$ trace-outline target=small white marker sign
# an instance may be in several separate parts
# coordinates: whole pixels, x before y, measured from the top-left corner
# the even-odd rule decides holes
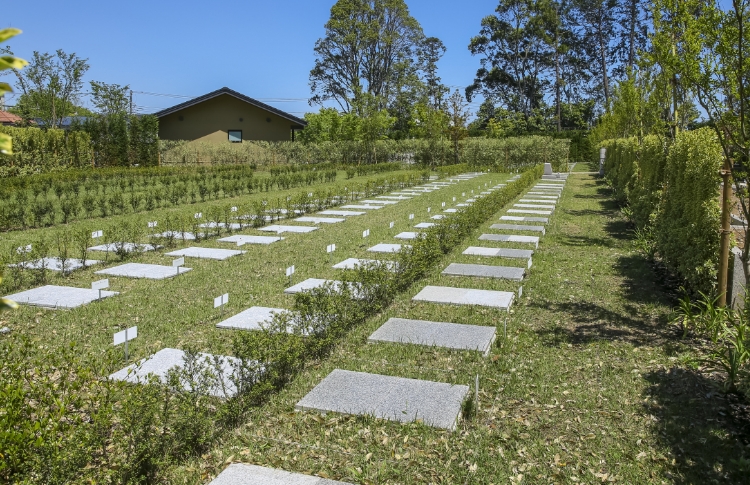
[[[530,269],[532,266],[532,258],[529,258],[527,265],[527,269]]]
[[[214,308],[217,308],[227,304],[229,299],[228,293],[226,293],[218,297],[214,298]]]
[[[414,218],[414,214],[410,214],[409,216],[409,220],[413,220]]]
[[[456,202],[456,197],[453,197],[452,200],[454,202]]]
[[[431,211],[431,207],[428,207],[427,210],[428,213],[432,212]]]
[[[173,267],[177,267],[178,268],[184,265],[185,264],[185,260],[184,257],[183,257],[173,260],[172,265]]]
[[[195,219],[199,219],[202,218],[202,212],[198,212],[200,213],[195,213],[194,216]]]
[[[108,279],[104,279],[98,281],[92,282],[91,286],[92,290],[101,290],[105,289],[109,287],[109,283]]]
[[[236,206],[232,206],[231,208],[231,212],[236,212],[238,211],[238,207]]]
[[[17,254],[30,253],[32,250],[32,245],[30,244],[24,247],[18,247],[16,250]]]
[[[327,246],[327,253],[331,253],[335,252],[336,248],[336,246],[335,244],[331,244]]]
[[[116,346],[127,342],[134,339],[138,337],[137,330],[137,326],[132,327],[114,334],[114,345]]]
[[[152,221],[148,222],[148,228],[153,228],[157,227],[158,224],[157,221]]]
[[[295,272],[295,266],[293,265],[286,269],[286,276],[291,277]]]
[[[443,209],[446,205],[446,203],[444,202],[442,202],[442,207]]]
[[[465,197],[465,192],[462,192],[462,197]]]
[[[390,229],[394,228],[395,224],[395,222],[391,221],[393,222],[390,222],[389,228],[392,228]]]
[[[520,288],[519,286],[518,293],[518,297],[520,300],[523,294],[523,286],[521,286]]]
[[[92,232],[92,236],[91,237],[95,239],[103,236],[103,231],[101,230],[96,231]]]
[[[362,235],[364,239],[370,235],[370,230],[368,229],[364,231],[363,231]]]

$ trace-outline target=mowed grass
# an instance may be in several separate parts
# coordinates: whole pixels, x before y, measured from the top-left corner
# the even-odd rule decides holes
[[[401,296],[388,309],[352,331],[325,360],[312,362],[288,387],[251,413],[246,423],[209,452],[167,472],[170,483],[205,483],[231,462],[245,462],[362,484],[634,483],[747,483],[748,453],[735,424],[730,421],[727,402],[715,384],[685,364],[693,354],[667,322],[671,300],[658,284],[649,264],[635,251],[631,229],[616,208],[604,183],[589,175],[572,175],[535,256],[530,276],[523,282],[524,295],[510,313],[489,309],[414,303],[410,298],[427,284],[516,291],[519,283],[441,276],[440,271],[485,232],[501,213],[497,214],[434,269],[428,277]],[[471,385],[479,375],[479,409],[475,417],[460,420],[457,431],[436,430],[418,423],[404,424],[370,418],[294,411],[294,404],[335,368]],[[498,339],[487,359],[477,353],[395,344],[367,344],[367,337],[389,317],[416,318],[497,327]],[[317,233],[321,249],[328,242],[340,243],[338,257],[365,256],[364,248],[407,227],[406,214],[460,190],[456,186],[395,207],[400,226],[388,231],[387,221],[393,217],[385,209],[339,227],[327,234],[346,233],[352,241],[326,239],[327,233]],[[333,275],[326,270],[326,256],[314,258],[312,238],[306,238],[308,260],[296,277]],[[367,242],[356,236],[369,225],[374,233]],[[501,263],[484,257],[487,264]],[[278,286],[283,276],[274,276]]]
[[[447,208],[453,206],[452,197],[462,200],[461,193],[477,192],[510,177],[502,174],[488,174],[477,178],[377,209],[336,224],[320,224],[318,230],[305,234],[283,233],[284,240],[268,246],[251,244],[237,248],[236,244],[218,242],[216,238],[196,242],[178,242],[177,247],[139,254],[124,261],[168,265],[176,258],[163,254],[178,248],[194,246],[244,250],[245,254],[221,261],[185,257],[185,266],[193,270],[178,277],[166,280],[133,279],[109,276],[110,289],[121,294],[69,311],[54,311],[25,306],[16,311],[4,314],[0,326],[11,327],[10,339],[30,338],[41,352],[54,352],[55,348],[76,342],[84,355],[96,358],[112,350],[113,333],[137,324],[139,336],[129,346],[131,360],[145,357],[163,348],[192,348],[199,351],[223,354],[231,353],[232,330],[219,330],[214,326],[223,319],[253,306],[292,308],[295,296],[282,293],[289,284],[285,269],[293,264],[297,270],[292,279],[295,284],[309,278],[335,279],[342,272],[330,266],[350,257],[388,259],[390,255],[366,252],[367,248],[380,242],[399,243],[392,237],[402,231],[419,231],[412,227],[422,221],[431,221],[430,216],[440,212],[443,201]],[[93,274],[99,269],[121,264],[116,256],[109,254],[109,263],[73,273],[66,278],[51,274],[49,283],[86,288],[93,282],[108,276]],[[213,298],[229,292],[229,303],[222,309],[213,309]],[[276,234],[254,229],[247,229],[234,233],[274,236]],[[9,237],[21,245],[25,234],[10,233]],[[312,225],[283,219],[278,225]],[[325,248],[335,242],[337,251],[329,256]],[[104,259],[106,253],[90,252],[90,258]],[[157,219],[164,214],[148,214],[143,220]],[[362,232],[370,228],[370,237],[362,238]],[[376,176],[353,179],[361,183]],[[256,194],[257,199],[269,198],[267,194]],[[284,197],[287,193],[281,192],[272,196]],[[296,193],[301,189],[292,189],[288,193]],[[413,212],[415,220],[408,220]]]

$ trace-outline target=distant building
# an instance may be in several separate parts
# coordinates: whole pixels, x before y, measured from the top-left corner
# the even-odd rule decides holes
[[[11,126],[22,125],[24,121],[21,117],[9,112],[5,111],[0,111],[0,124],[4,126]]]
[[[240,143],[244,141],[285,141],[294,140],[295,131],[302,129],[307,124],[304,120],[225,87],[215,91],[156,113],[159,120],[159,138],[165,140],[179,140],[202,141],[219,143],[228,142]]]

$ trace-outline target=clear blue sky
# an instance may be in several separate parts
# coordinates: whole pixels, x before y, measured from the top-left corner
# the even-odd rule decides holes
[[[133,91],[174,95],[198,96],[225,86],[297,115],[318,110],[306,104],[309,96],[308,75],[314,63],[313,47],[316,40],[324,35],[324,24],[328,20],[334,0],[243,1],[210,3],[191,0],[132,0],[124,2],[66,0],[39,0],[6,2],[0,14],[0,25],[21,28],[23,34],[7,42],[16,55],[28,59],[34,50],[53,53],[57,48],[87,58],[91,67],[85,79],[132,86]],[[407,0],[411,13],[421,24],[426,35],[439,37],[447,46],[447,53],[439,64],[440,74],[445,84],[462,90],[472,82],[480,59],[471,56],[467,48],[471,37],[478,34],[481,19],[493,12],[499,0]],[[154,112],[186,100],[181,98],[135,94],[134,103],[143,112]],[[472,112],[479,106],[472,103]]]

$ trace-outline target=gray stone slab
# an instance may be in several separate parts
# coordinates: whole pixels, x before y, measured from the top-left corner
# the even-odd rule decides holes
[[[456,204],[456,207],[468,207],[472,204],[470,203],[460,203]]]
[[[532,209],[545,210],[554,211],[555,207],[555,205],[544,205],[536,204],[520,203],[516,203],[513,207],[528,209]]]
[[[533,250],[510,249],[506,248],[468,247],[462,254],[467,255],[471,255],[491,257],[501,257],[515,259],[527,259],[531,258],[533,254]]]
[[[220,242],[234,243],[239,245],[252,244],[270,245],[271,244],[285,239],[282,237],[264,236],[246,235],[235,235],[219,239],[217,240]]]
[[[550,192],[536,191],[531,191],[526,194],[528,195],[533,195],[539,197],[543,197],[557,200],[558,198],[559,200],[559,195],[551,195]]]
[[[451,208],[445,210],[442,212],[449,213],[457,213],[459,209]]]
[[[399,239],[408,240],[416,239],[423,233],[417,232],[405,231],[407,232],[401,232],[393,237]]]
[[[507,242],[513,243],[532,244],[536,247],[538,247],[539,237],[535,236],[516,235],[496,234],[483,234],[477,239],[486,241]]]
[[[394,200],[398,201],[405,200],[409,200],[413,197],[403,196],[378,196],[375,198],[379,199]]]
[[[414,226],[414,228],[421,229],[426,229],[432,227],[433,227],[437,224],[434,223],[426,222],[422,222]]]
[[[165,238],[169,238],[180,239],[184,241],[192,241],[196,239],[196,235],[190,232],[170,231],[154,234],[150,237]]]
[[[521,209],[509,209],[507,212],[510,214],[527,214],[544,215],[548,215],[548,216],[552,214],[552,211],[543,210]]]
[[[183,368],[185,364],[185,353],[180,349],[165,348],[137,363],[132,364],[110,375],[109,379],[139,384],[148,383],[151,375],[163,383],[167,382],[169,370]],[[237,390],[232,378],[234,374],[234,366],[240,363],[239,359],[229,356],[215,356],[211,354],[199,353],[197,357],[197,365],[210,369],[213,377],[214,385],[208,390],[208,394],[217,397],[230,397],[236,394]],[[214,357],[219,359],[219,367],[214,367]],[[182,384],[189,388],[189,383]]]
[[[246,253],[247,251],[198,247],[190,247],[165,253],[166,256],[179,257],[184,256],[202,259],[223,260]]]
[[[336,369],[296,404],[295,409],[369,416],[405,423],[421,420],[425,425],[452,430],[455,429],[463,401],[469,391],[469,386],[419,380]]]
[[[367,249],[368,252],[389,253],[395,253],[401,250],[402,246],[401,244],[386,244],[382,243],[371,247]],[[405,247],[411,247],[406,245]]]
[[[61,272],[64,271],[67,273],[84,267],[83,260],[72,258],[65,260],[63,269],[63,261],[57,257],[47,257],[31,261],[27,261],[16,264],[8,265],[10,267],[20,267],[26,269],[40,269],[44,268],[51,271]],[[93,266],[102,262],[100,261],[87,259],[85,263],[85,267]]]
[[[227,329],[250,330],[261,330],[263,324],[270,323],[273,319],[275,314],[280,314],[289,313],[288,309],[254,306],[215,325],[219,328]]]
[[[300,226],[278,225],[271,225],[269,226],[262,227],[258,230],[269,232],[274,232],[280,234],[285,232],[298,233],[308,233],[314,231],[318,229],[318,227],[306,226]]]
[[[47,285],[3,297],[20,304],[47,308],[60,309],[72,309],[90,303],[99,299],[100,290],[93,290],[89,288],[82,288]],[[106,291],[101,291],[101,297],[104,298],[110,297],[118,294],[118,292]]]
[[[479,351],[487,357],[495,337],[496,330],[494,326],[485,326],[467,325],[444,322],[438,322],[397,318],[391,318],[367,338],[370,343],[383,342],[391,342],[450,348],[450,349]]]
[[[377,205],[357,204],[351,204],[342,206],[341,205],[341,209],[348,209],[369,210],[374,210],[381,209],[384,207],[381,205]]]
[[[535,199],[539,199],[552,202],[552,203],[556,203],[559,199],[559,195],[553,195],[535,194],[532,192],[530,192],[523,196],[524,197],[530,197]]]
[[[430,219],[437,220],[444,219],[446,216],[442,214],[438,214],[430,217],[432,218]]]
[[[314,476],[293,473],[282,470],[246,464],[234,463],[223,470],[209,485],[353,485],[347,482],[343,482],[326,479]]]
[[[524,198],[526,199],[521,199],[517,202],[529,204],[544,204],[551,205],[554,207],[557,202],[556,200],[549,200],[533,198],[529,199],[530,198]]]
[[[135,252],[141,252],[154,251],[162,246],[147,244],[136,244],[127,242],[125,243],[114,243],[99,245],[88,248],[89,251],[116,252],[120,248],[128,253]]]
[[[222,222],[216,223],[218,222],[207,222],[209,223],[204,223],[199,225],[199,227],[204,228],[218,228],[216,227],[226,228],[227,224]],[[229,228],[233,230],[237,230],[241,229],[241,225],[238,223],[230,223]]]
[[[301,282],[285,289],[283,293],[290,294],[294,294],[305,291],[309,291],[323,286],[327,283],[333,283],[334,287],[338,288],[341,283],[340,281],[323,279],[315,278],[309,278]]]
[[[387,200],[375,200],[369,199],[367,200],[363,200],[360,202],[367,204],[374,204],[391,205],[399,203],[397,202],[399,201]]]
[[[325,210],[317,213],[321,215],[340,216],[346,217],[353,216],[360,216],[366,214],[366,212],[360,211],[333,210]]]
[[[376,266],[383,265],[390,271],[396,271],[397,263],[393,261],[388,261],[369,259],[349,258],[334,265],[333,268],[338,269],[356,269],[360,267]]]
[[[113,276],[150,279],[160,280],[175,277],[178,273],[181,275],[192,270],[191,268],[181,267],[179,269],[175,267],[151,264],[135,263],[128,263],[117,266],[98,271],[94,274],[99,274]]]
[[[515,224],[494,224],[490,226],[490,229],[501,230],[525,231],[534,232],[539,232],[544,235],[546,233],[546,229],[542,226],[525,225]]]
[[[411,300],[435,303],[491,307],[509,310],[515,296],[515,292],[510,292],[459,288],[436,286],[427,286]]]
[[[500,217],[500,220],[506,221],[523,222],[531,222],[547,224],[550,220],[548,218],[536,217],[512,216],[505,215]]]
[[[469,198],[468,200],[467,198],[465,202],[469,203],[473,203],[476,202],[477,199],[475,198]]]
[[[441,272],[445,275],[460,276],[483,277],[516,281],[522,281],[525,274],[524,268],[485,265],[452,263]]]
[[[323,223],[327,224],[331,224],[343,222],[347,219],[343,218],[318,217],[313,216],[305,216],[294,219],[297,222],[319,224]]]

